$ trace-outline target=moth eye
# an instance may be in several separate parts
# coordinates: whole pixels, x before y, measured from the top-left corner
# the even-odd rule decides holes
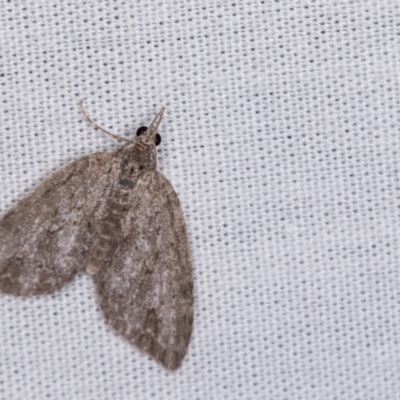
[[[147,132],[147,128],[146,126],[142,126],[138,128],[136,132],[136,136],[139,136],[145,134],[146,130]]]
[[[136,132],[136,136],[139,136],[144,135],[148,128],[145,126],[141,126],[143,127],[139,127]],[[161,142],[161,136],[157,133],[156,132],[155,141],[155,145],[158,146]]]

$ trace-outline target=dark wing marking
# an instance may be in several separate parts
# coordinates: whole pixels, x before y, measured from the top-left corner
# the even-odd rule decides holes
[[[182,211],[176,193],[167,179],[157,171],[150,171],[142,175],[131,195],[130,210],[121,222],[121,229],[118,246],[110,265],[102,269],[95,277],[101,307],[107,320],[116,331],[130,342],[153,357],[172,370],[178,368],[186,354],[192,330],[193,316],[193,276],[186,228]]]
[[[52,293],[71,281],[79,270],[85,268],[85,259],[95,226],[88,221],[87,217],[92,214],[96,208],[101,207],[96,200],[96,196],[101,200],[108,184],[108,171],[110,167],[110,153],[96,153],[79,159],[53,174],[15,205],[0,221],[0,291],[9,294],[26,296]]]

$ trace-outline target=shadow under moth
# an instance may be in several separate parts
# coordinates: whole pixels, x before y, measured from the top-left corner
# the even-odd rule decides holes
[[[0,221],[0,292],[20,296],[52,294],[71,281],[82,270],[92,275],[96,286],[100,307],[107,321],[116,332],[171,370],[177,369],[185,356],[191,336],[193,320],[193,278],[189,245],[183,213],[177,196],[171,184],[156,168],[156,145],[160,140],[157,130],[164,112],[163,107],[148,127],[138,128],[136,139],[130,140],[117,136],[100,127],[86,115],[81,101],[81,108],[84,115],[93,125],[116,139],[126,141],[123,145],[110,152],[96,153],[80,158],[55,173],[34,189],[5,214]]]

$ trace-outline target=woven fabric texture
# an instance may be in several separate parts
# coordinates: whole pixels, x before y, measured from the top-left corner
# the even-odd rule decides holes
[[[186,216],[194,264],[196,304],[194,330],[188,354],[179,370],[172,374],[113,334],[99,311],[92,279],[84,274],[53,296],[23,299],[0,295],[0,400],[73,399],[150,399],[397,400],[400,395],[400,179],[400,4],[398,0],[206,1],[185,0],[62,1],[46,0],[24,1],[0,1],[0,210],[2,214],[38,183],[65,164],[91,152],[112,150],[118,143],[90,126],[79,112],[78,101],[85,97],[88,114],[106,129],[131,138],[138,126],[148,123],[163,104],[168,108],[160,130],[163,142],[158,148],[158,169],[169,178],[178,193]]]

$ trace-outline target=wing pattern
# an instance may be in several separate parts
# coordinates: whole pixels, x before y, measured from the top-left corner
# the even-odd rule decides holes
[[[193,315],[193,277],[185,221],[176,193],[167,179],[157,171],[150,171],[141,177],[135,189],[131,194],[129,211],[121,222],[121,231],[119,236],[117,249],[108,268],[103,268],[95,277],[101,307],[110,325],[130,342],[160,361],[169,369],[177,369],[186,353],[192,331]]]
[[[38,186],[11,209],[0,221],[0,291],[9,294],[27,296],[53,293],[72,280],[77,272],[84,269],[86,256],[95,230],[96,218],[95,211],[105,207],[102,194],[110,190],[109,157],[110,153],[96,153],[77,160],[55,173]]]

